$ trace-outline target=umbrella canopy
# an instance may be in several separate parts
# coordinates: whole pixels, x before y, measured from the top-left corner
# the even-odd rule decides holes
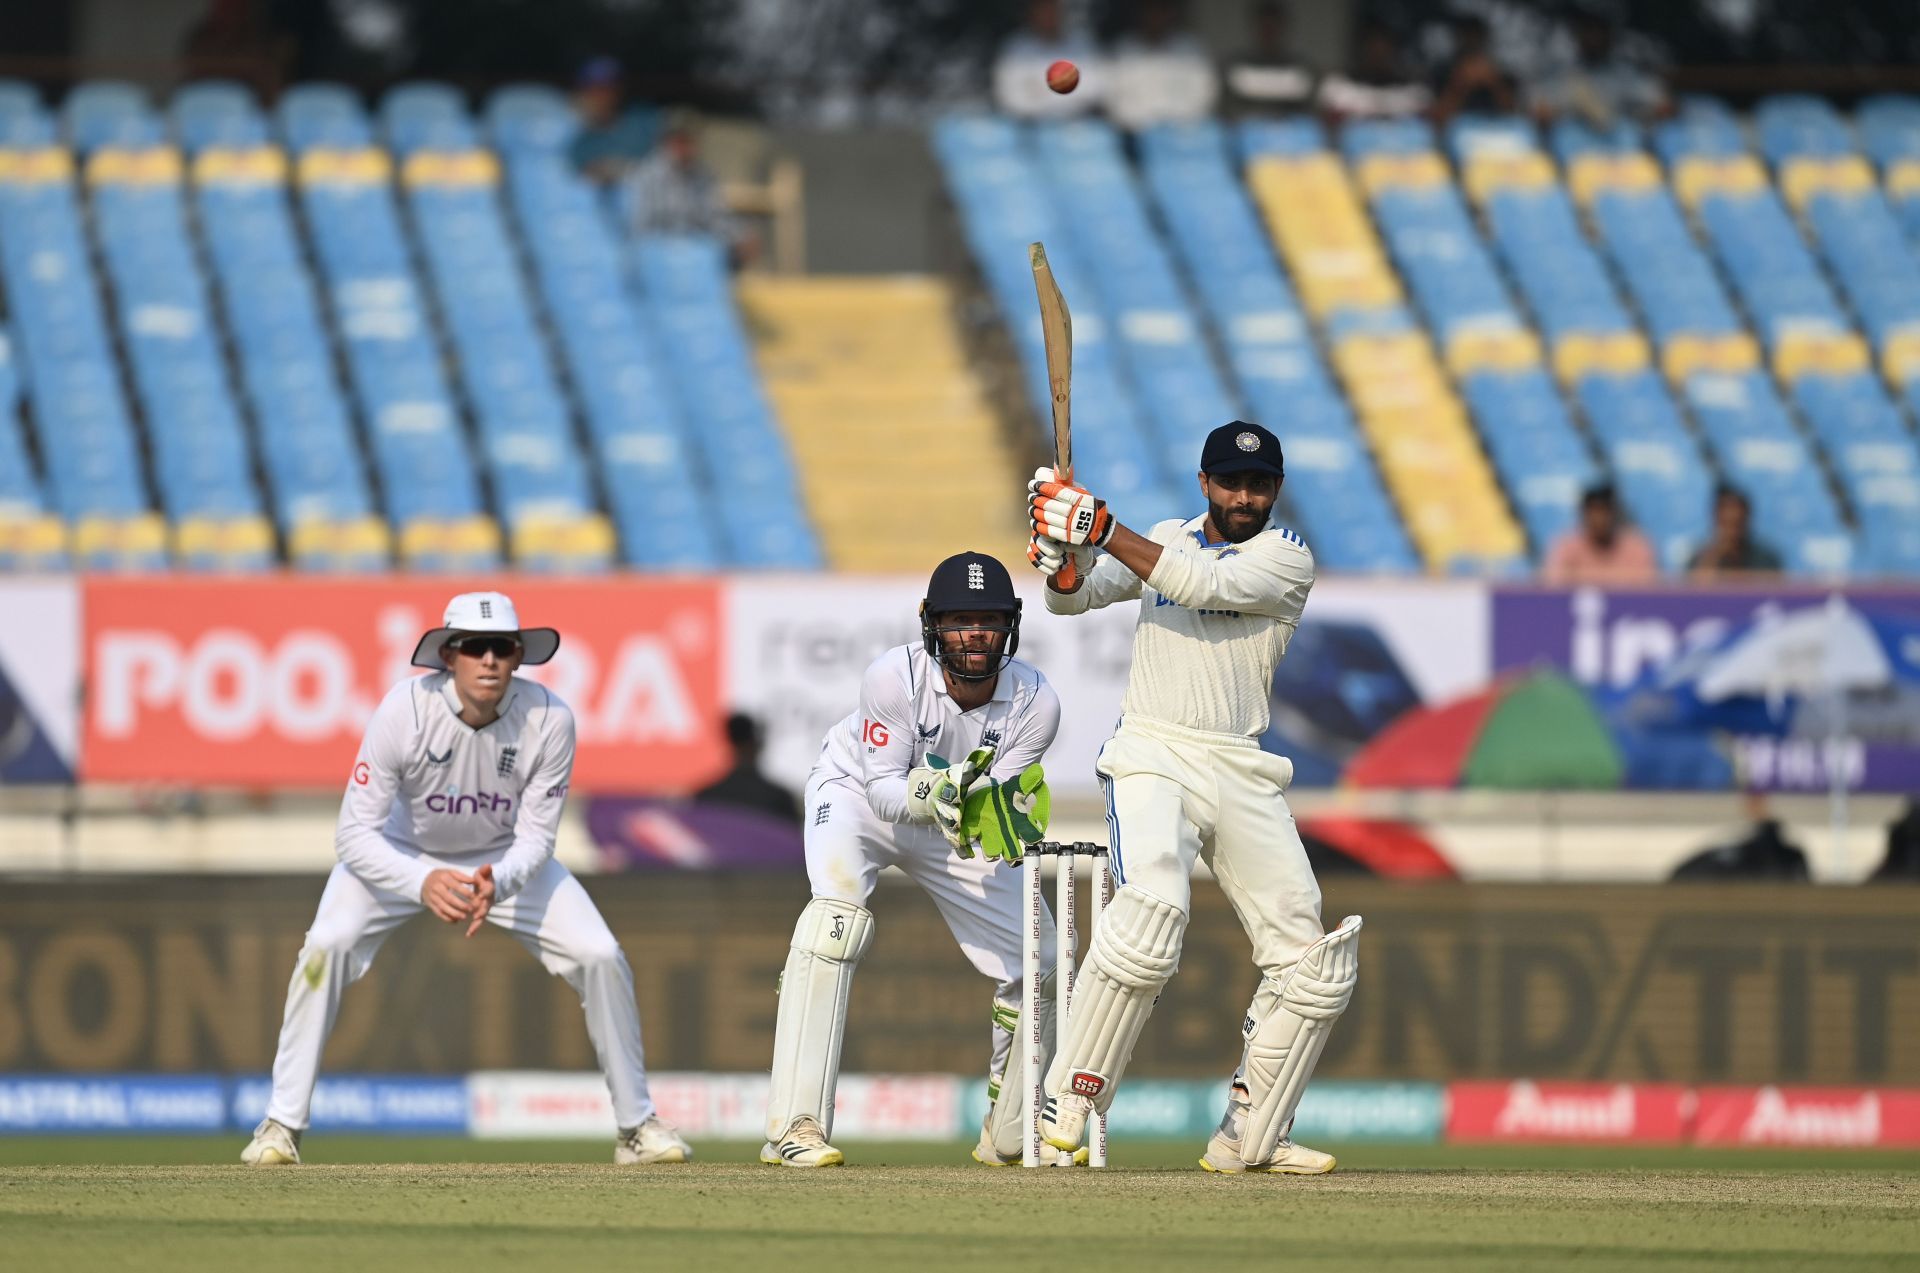
[[[1611,731],[1581,688],[1555,672],[1536,671],[1501,680],[1486,690],[1462,699],[1405,713],[1352,759],[1343,777],[1355,786],[1403,788],[1479,788],[1540,790],[1618,788],[1624,771],[1623,759]]]
[[[1920,681],[1920,626],[1877,617],[1869,618],[1837,595],[1821,606],[1806,608],[1740,628],[1707,657],[1697,671],[1696,690],[1703,701],[1716,702],[1739,696],[1755,696],[1769,699],[1886,687],[1898,680]]]

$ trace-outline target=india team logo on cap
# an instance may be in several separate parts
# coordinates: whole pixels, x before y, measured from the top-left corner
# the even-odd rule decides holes
[[[1253,433],[1248,431],[1239,433],[1235,440],[1236,445],[1242,452],[1253,452],[1258,450],[1260,446],[1260,439]]]

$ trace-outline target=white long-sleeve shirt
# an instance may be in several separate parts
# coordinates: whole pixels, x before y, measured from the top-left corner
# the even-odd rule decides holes
[[[999,672],[991,697],[982,706],[963,712],[949,695],[941,670],[919,643],[892,648],[877,658],[863,674],[859,708],[828,731],[808,786],[825,781],[863,792],[873,813],[885,822],[907,822],[908,773],[931,752],[958,766],[971,752],[984,746],[996,750],[989,776],[1005,783],[1042,758],[1059,730],[1060,706],[1056,692],[1037,669],[1014,658]]]
[[[1157,523],[1146,537],[1167,547],[1146,582],[1113,557],[1101,553],[1079,590],[1065,594],[1046,589],[1046,603],[1051,613],[1075,614],[1138,598],[1140,605],[1123,716],[1148,718],[1189,729],[1257,738],[1269,725],[1272,678],[1299,622],[1315,574],[1312,554],[1292,530],[1272,526],[1240,545],[1206,542],[1203,517]]]
[[[461,706],[449,672],[402,680],[385,696],[368,726],[346,790],[336,831],[336,852],[343,863],[368,885],[417,899],[436,860],[481,855],[494,856],[495,899],[511,898],[552,855],[570,781],[575,751],[575,723],[569,707],[542,684],[512,678],[497,719],[477,730],[459,719]]]

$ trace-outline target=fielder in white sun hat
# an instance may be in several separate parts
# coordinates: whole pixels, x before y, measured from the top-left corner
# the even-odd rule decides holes
[[[496,592],[477,592],[457,595],[447,605],[443,618],[443,626],[427,632],[421,639],[412,657],[412,665],[439,670],[447,670],[440,650],[448,643],[470,635],[510,636],[519,642],[523,652],[522,665],[542,665],[552,658],[560,643],[559,633],[551,628],[521,628],[514,604],[506,595]]]

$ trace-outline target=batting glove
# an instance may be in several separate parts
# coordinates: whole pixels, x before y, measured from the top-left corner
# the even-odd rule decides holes
[[[1031,529],[1035,537],[1050,538],[1071,546],[1103,546],[1111,536],[1115,523],[1104,502],[1094,497],[1084,488],[1055,481],[1053,470],[1039,469],[1029,484],[1029,508]]]
[[[1085,546],[1070,546],[1052,538],[1036,535],[1029,540],[1028,559],[1037,570],[1049,577],[1057,575],[1068,561],[1073,561],[1078,576],[1083,577],[1092,565],[1093,551]]]

